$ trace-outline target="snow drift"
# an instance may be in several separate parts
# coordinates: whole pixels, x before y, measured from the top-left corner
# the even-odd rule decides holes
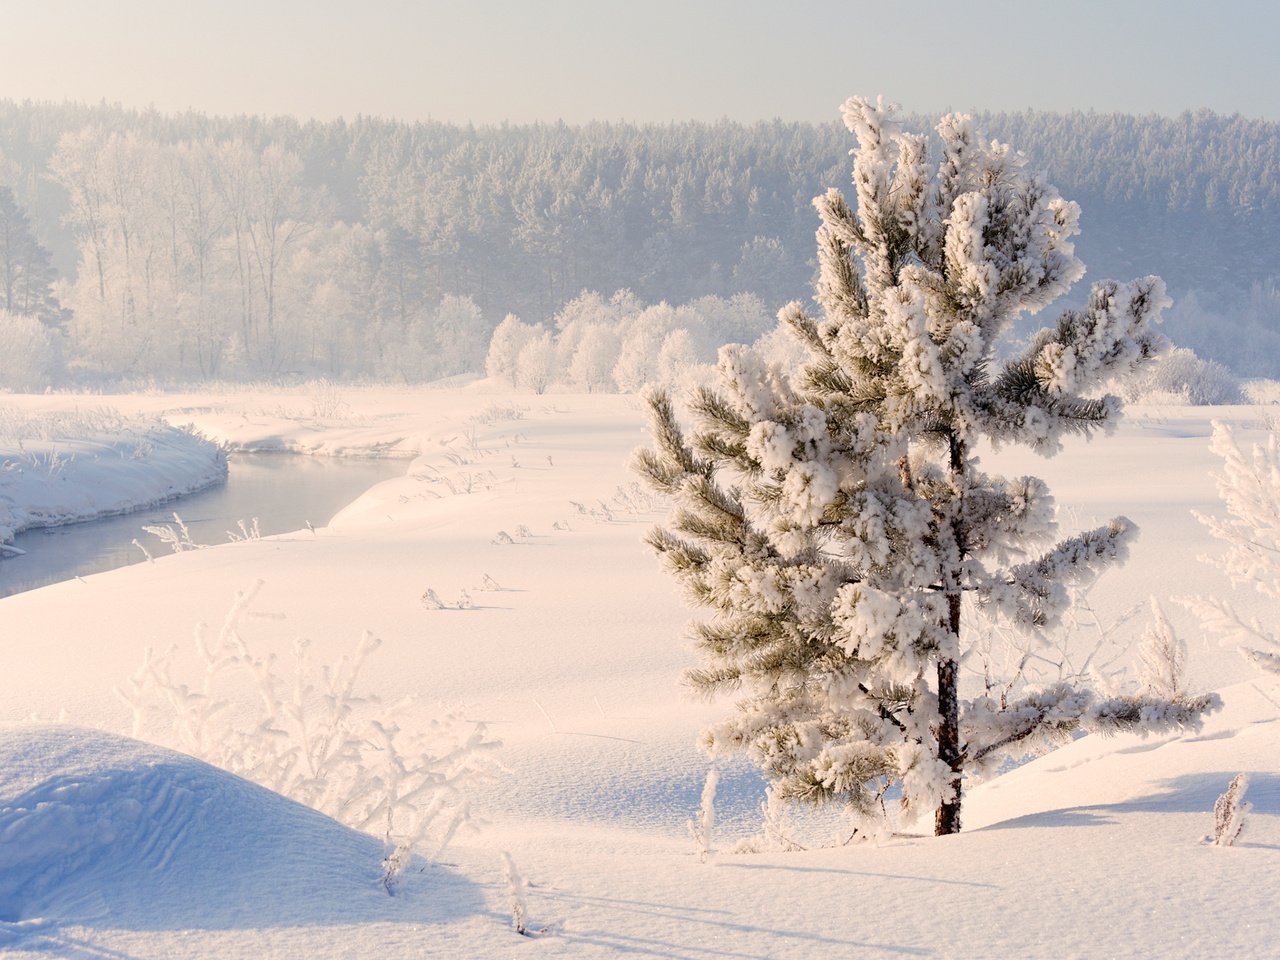
[[[25,724],[0,727],[0,945],[44,935],[63,923],[132,930],[227,929],[329,925],[381,919],[451,920],[476,910],[470,885],[441,868],[431,867],[394,899],[379,884],[384,847],[378,839],[349,829],[317,812],[188,756],[119,736],[65,725]]]

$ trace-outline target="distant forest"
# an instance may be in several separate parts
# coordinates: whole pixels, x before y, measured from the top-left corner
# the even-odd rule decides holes
[[[66,358],[83,373],[167,379],[313,375],[430,377],[481,369],[488,337],[508,312],[531,322],[548,321],[582,290],[628,290],[645,303],[753,293],[771,310],[810,293],[817,219],[809,201],[828,186],[848,187],[851,135],[838,123],[543,124],[481,128],[363,118],[325,122],[130,111],[114,106],[0,102],[0,195],[12,197],[9,233],[26,229],[47,259],[57,301],[40,319],[62,333]],[[1280,124],[1202,111],[1174,117],[1032,113],[981,115],[987,135],[1009,142],[1084,211],[1077,250],[1093,279],[1160,273],[1178,301],[1165,328],[1176,340],[1247,375],[1280,375]],[[937,117],[905,117],[908,128],[931,130]],[[411,376],[396,359],[409,351],[419,358]]]

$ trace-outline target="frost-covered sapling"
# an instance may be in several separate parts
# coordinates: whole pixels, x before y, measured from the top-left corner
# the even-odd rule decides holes
[[[1225,556],[1204,558],[1224,570],[1237,585],[1252,585],[1261,595],[1280,601],[1280,435],[1270,431],[1265,443],[1254,445],[1248,455],[1240,449],[1229,426],[1215,421],[1210,449],[1224,460],[1223,472],[1217,476],[1217,489],[1229,515],[1225,520],[1197,513],[1197,517],[1227,549]],[[1280,634],[1254,620],[1244,620],[1229,601],[1219,597],[1194,597],[1181,600],[1198,616],[1203,626],[1223,641],[1234,645],[1249,659],[1269,673],[1280,674]]]
[[[1177,635],[1156,598],[1152,597],[1150,601],[1152,619],[1144,632],[1139,653],[1142,661],[1141,678],[1146,689],[1155,695],[1172,700],[1185,694],[1185,679],[1186,645]]]
[[[654,447],[637,452],[637,469],[675,501],[668,528],[652,531],[648,540],[695,601],[715,614],[692,628],[704,662],[686,676],[693,689],[707,695],[744,689],[736,714],[705,733],[708,746],[749,752],[784,799],[842,803],[874,817],[880,798],[897,789],[907,818],[931,810],[938,835],[959,830],[964,776],[995,772],[1008,757],[1032,753],[1081,731],[1174,729],[1197,724],[1211,699],[1149,692],[1104,697],[1078,679],[1020,688],[1001,698],[961,695],[959,664],[976,638],[962,632],[962,610],[973,604],[1034,639],[1059,622],[1075,588],[1124,558],[1134,525],[1124,517],[1059,540],[1054,503],[1044,482],[1034,477],[1003,478],[983,472],[974,452],[979,443],[1020,444],[1052,456],[1067,437],[1109,429],[1121,406],[1100,388],[1155,355],[1163,343],[1151,327],[1168,301],[1159,278],[1096,283],[1083,310],[1069,310],[1011,354],[999,346],[1016,318],[1046,308],[1085,272],[1072,249],[1080,212],[1007,145],[982,140],[969,117],[951,114],[940,122],[941,158],[931,164],[924,137],[902,133],[891,108],[856,97],[844,105],[844,118],[855,138],[856,208],[834,189],[819,198],[817,319],[793,303],[780,316],[807,350],[809,363],[793,373],[739,346],[721,349],[718,387],[697,387],[687,400],[695,424],[687,434],[666,394],[650,393]]]
[[[795,852],[807,849],[794,838],[795,826],[793,819],[793,806],[772,787],[768,787],[764,798],[759,805],[762,829],[760,835],[738,842],[733,852],[746,854],[766,852]]]

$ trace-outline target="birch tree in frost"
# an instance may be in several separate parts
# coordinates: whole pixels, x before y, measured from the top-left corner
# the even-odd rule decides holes
[[[1072,250],[1080,212],[1005,144],[983,142],[967,116],[949,115],[939,123],[942,157],[931,166],[924,137],[900,132],[892,106],[853,97],[842,108],[854,136],[855,210],[836,189],[817,198],[820,318],[793,302],[781,315],[811,358],[794,376],[739,346],[720,351],[718,388],[699,388],[687,398],[695,425],[686,433],[667,394],[650,393],[654,447],[637,451],[636,468],[675,501],[668,527],[653,530],[647,539],[692,599],[714,613],[691,628],[704,661],[685,678],[701,694],[743,690],[735,714],[704,733],[709,747],[747,751],[785,797],[818,803],[836,800],[867,814],[897,785],[907,819],[932,809],[937,835],[959,831],[963,776],[992,772],[1009,756],[1035,753],[1079,730],[1154,730],[1194,726],[1214,698],[1143,693],[1105,696],[1076,681],[962,699],[957,670],[967,647],[961,634],[961,607],[972,602],[1035,637],[1054,625],[1066,608],[1071,585],[1084,585],[1125,556],[1134,525],[1122,516],[1096,529],[1057,539],[1053,500],[1041,479],[988,476],[971,451],[979,440],[1025,444],[1045,456],[1058,451],[1065,436],[1107,429],[1120,413],[1117,399],[1096,394],[1101,384],[1155,355],[1163,340],[1151,328],[1168,301],[1160,278],[1095,284],[1085,310],[1065,312],[1011,357],[999,358],[996,344],[1017,316],[1047,307],[1085,272]]]

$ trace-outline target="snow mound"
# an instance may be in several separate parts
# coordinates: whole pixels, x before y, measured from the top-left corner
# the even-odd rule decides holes
[[[447,921],[482,910],[473,887],[437,866],[414,872],[396,897],[388,896],[381,883],[384,848],[378,839],[349,829],[319,813],[186,755],[98,731],[50,723],[0,726],[0,944],[42,932],[63,922],[120,929],[234,929],[356,923],[377,920]]]

